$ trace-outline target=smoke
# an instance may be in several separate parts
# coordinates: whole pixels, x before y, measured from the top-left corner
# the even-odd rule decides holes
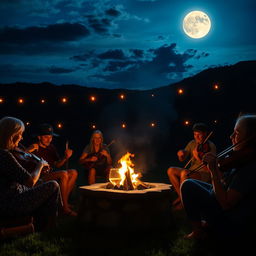
[[[113,160],[114,165],[117,165],[117,161],[126,153],[129,152],[135,155],[132,160],[135,164],[135,169],[143,173],[155,168],[161,161],[162,152],[168,146],[170,134],[171,123],[175,120],[177,115],[172,105],[173,101],[173,96],[171,92],[171,88],[168,87],[157,90],[152,98],[152,92],[138,92],[133,94],[127,95],[127,100],[124,102],[110,104],[105,107],[99,118],[103,131],[105,139],[110,141],[114,139],[115,143],[109,147]],[[126,128],[122,128],[122,124],[126,124]]]

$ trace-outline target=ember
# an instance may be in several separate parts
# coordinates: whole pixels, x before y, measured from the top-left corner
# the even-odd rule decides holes
[[[131,157],[135,157],[133,156],[135,155],[128,152],[117,162],[121,164],[121,166],[118,170],[118,168],[113,168],[110,170],[109,179],[110,183],[107,184],[106,188],[111,189],[127,190],[131,190],[138,189],[138,190],[150,188],[150,185],[146,184],[138,179],[142,177],[141,173],[135,173],[134,170],[134,165],[132,161],[131,162]]]

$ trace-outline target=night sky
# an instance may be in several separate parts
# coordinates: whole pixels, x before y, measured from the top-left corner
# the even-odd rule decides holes
[[[256,35],[255,31],[256,17],[256,0],[210,0],[206,1],[188,0],[103,0],[99,1],[79,0],[0,0],[0,83],[27,82],[35,83],[46,82],[57,84],[74,84],[92,87],[139,89],[149,89],[164,86],[181,80],[210,67],[236,63],[240,61],[256,59]],[[182,21],[186,14],[193,10],[202,10],[211,18],[212,27],[208,35],[200,39],[192,39],[183,32]]]

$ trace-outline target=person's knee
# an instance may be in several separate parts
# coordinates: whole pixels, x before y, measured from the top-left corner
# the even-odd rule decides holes
[[[173,176],[175,172],[175,168],[174,167],[170,167],[167,169],[167,173],[169,177],[172,177]]]
[[[192,179],[188,179],[184,180],[181,184],[180,188],[181,194],[183,194],[190,193],[192,190],[194,186],[194,183]]]
[[[181,171],[180,176],[182,181],[186,180],[187,179],[188,179],[187,173],[187,169],[186,171],[185,169]]]
[[[69,171],[68,169],[68,173],[71,178],[75,178],[76,179],[78,175],[78,174],[77,170],[74,169],[70,169]]]
[[[53,192],[61,190],[60,189],[58,182],[54,180],[50,180],[49,182],[48,180],[48,185]]]

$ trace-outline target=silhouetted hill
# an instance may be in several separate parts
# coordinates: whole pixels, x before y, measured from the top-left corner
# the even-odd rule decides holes
[[[212,68],[203,71],[194,76],[173,84],[156,89],[144,91],[118,89],[112,90],[86,87],[75,85],[65,85],[59,86],[48,83],[32,84],[26,83],[0,84],[0,96],[3,101],[0,105],[1,117],[6,115],[15,116],[28,123],[24,143],[29,144],[32,140],[31,135],[35,133],[35,129],[38,124],[44,122],[51,123],[62,137],[56,141],[62,149],[66,139],[70,140],[70,145],[74,148],[76,153],[75,157],[79,156],[84,146],[88,142],[93,129],[92,124],[104,132],[106,144],[113,139],[119,140],[111,149],[117,158],[128,150],[137,154],[139,164],[142,169],[156,168],[160,165],[166,168],[171,161],[176,161],[176,150],[184,146],[192,138],[191,125],[197,121],[208,123],[214,131],[212,139],[220,150],[230,144],[228,137],[232,130],[235,119],[239,112],[256,112],[255,96],[256,92],[256,61],[247,61],[228,66]],[[19,97],[23,98],[24,104],[16,103]],[[67,103],[61,103],[61,97],[66,97]],[[57,129],[57,123],[62,123],[63,127]],[[95,96],[95,102],[89,100],[91,96]],[[186,120],[190,121],[189,125],[183,125]],[[183,90],[183,94],[178,93],[179,88]],[[120,94],[124,94],[125,99],[120,98]],[[45,100],[44,104],[40,103],[41,98]],[[218,89],[214,89],[214,85],[218,85]],[[122,124],[126,124],[126,128],[122,128]]]

